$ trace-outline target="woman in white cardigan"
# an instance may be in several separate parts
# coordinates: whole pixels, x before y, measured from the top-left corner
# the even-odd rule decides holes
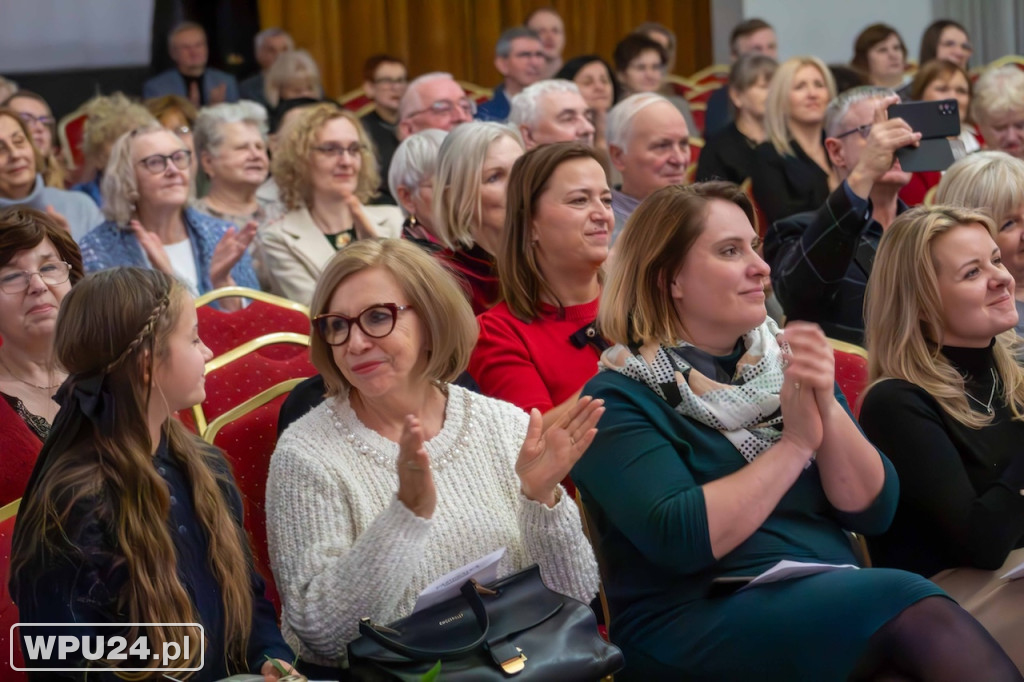
[[[271,169],[287,212],[282,218],[261,227],[258,236],[274,292],[307,305],[321,271],[337,250],[358,239],[400,236],[403,217],[397,206],[366,206],[362,204],[374,194],[380,182],[372,143],[358,119],[351,113],[326,102],[307,108],[281,132]]]
[[[384,624],[411,613],[418,593],[439,577],[503,546],[506,551],[499,564],[499,577],[537,562],[548,587],[588,603],[597,591],[598,576],[592,549],[583,534],[575,503],[558,484],[594,438],[603,403],[585,397],[557,423],[542,433],[541,416],[448,383],[466,368],[478,328],[461,287],[442,265],[409,241],[360,241],[339,252],[324,270],[313,297],[312,360],[323,376],[329,397],[285,431],[272,458],[267,489],[267,516],[271,562],[283,604],[283,632],[302,660],[325,666],[341,666],[363,616]]]

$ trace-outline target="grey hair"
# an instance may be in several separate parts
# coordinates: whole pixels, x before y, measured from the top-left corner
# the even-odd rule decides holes
[[[323,90],[318,65],[309,52],[303,49],[287,51],[277,59],[268,71],[265,80],[264,93],[267,103],[272,107],[276,107],[280,100],[280,90],[285,83],[301,78],[309,78],[314,84],[317,98],[323,98]]]
[[[978,123],[986,124],[990,116],[1024,111],[1024,73],[1012,64],[984,71],[975,84],[971,106],[971,112]]]
[[[539,81],[527,87],[512,98],[508,122],[516,127],[524,125],[531,129],[537,125],[541,98],[549,93],[568,92],[580,95],[580,91],[575,83],[569,80],[559,79],[548,79]]]
[[[511,45],[514,40],[522,38],[529,38],[540,41],[538,34],[534,31],[524,26],[517,26],[504,30],[499,37],[495,47],[495,56],[501,58],[508,58],[511,53]]]
[[[287,37],[288,41],[288,50],[294,50],[294,42],[290,34],[280,27],[273,27],[262,30],[254,36],[254,49],[257,54],[260,50],[267,39],[283,35]]]
[[[204,38],[207,38],[205,28],[200,24],[193,21],[183,21],[174,26],[168,34],[168,51],[171,51],[174,37],[182,32],[189,30],[197,30],[204,34]]]
[[[224,140],[223,125],[233,123],[246,123],[258,129],[265,142],[268,130],[267,123],[268,118],[266,110],[260,105],[248,100],[242,100],[236,103],[224,103],[205,107],[200,110],[193,128],[195,153],[199,156],[205,152],[215,157]]]
[[[837,135],[844,119],[853,105],[865,100],[882,98],[894,95],[895,91],[889,88],[868,85],[850,88],[831,100],[826,109],[823,125],[823,129],[826,135],[830,137]]]
[[[248,100],[241,100],[236,103],[224,103],[201,108],[193,127],[193,142],[197,159],[201,158],[204,152],[216,158],[224,141],[223,125],[233,123],[245,123],[258,130],[265,145],[267,141],[267,113],[263,106]],[[209,180],[201,162],[196,164],[198,179]]]
[[[488,149],[492,143],[504,137],[512,138],[522,149],[523,143],[518,132],[510,126],[494,122],[473,121],[456,126],[446,137],[439,150],[435,180],[432,223],[436,234],[441,242],[450,249],[472,248],[474,242],[472,234],[481,211],[481,173]]]
[[[659,94],[651,92],[635,93],[624,99],[610,109],[607,115],[607,126],[606,135],[607,143],[625,150],[632,130],[632,126],[635,118],[643,109],[660,102],[671,104],[669,100]]]
[[[0,101],[8,99],[18,92],[19,88],[18,83],[10,79],[4,77],[0,74]]]
[[[418,193],[420,184],[428,178],[432,178],[436,171],[440,147],[447,135],[447,131],[436,129],[427,129],[413,134],[401,142],[392,157],[387,179],[391,195],[398,201],[398,187],[404,187]]]
[[[161,132],[174,135],[157,122],[152,122],[122,134],[114,143],[101,181],[101,192],[103,200],[102,211],[106,217],[120,227],[126,227],[136,213],[136,205],[139,199],[138,186],[135,165],[132,160],[132,142],[140,136]],[[183,142],[181,147],[186,148]]]
[[[404,119],[412,112],[417,111],[423,108],[423,99],[419,92],[419,88],[423,85],[432,81],[445,79],[455,81],[454,77],[451,73],[445,72],[429,72],[418,77],[409,82],[405,92],[400,99],[398,111],[400,120]]]

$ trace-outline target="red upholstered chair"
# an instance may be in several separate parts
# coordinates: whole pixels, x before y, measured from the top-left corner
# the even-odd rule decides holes
[[[456,81],[463,89],[466,96],[475,101],[478,105],[490,100],[493,96],[493,89],[482,86],[466,81]]]
[[[727,64],[713,64],[700,70],[689,77],[689,81],[696,86],[712,86],[716,88],[728,82],[729,72],[731,67]]]
[[[12,535],[15,523],[17,511],[20,504],[20,499],[0,508],[0,656],[3,660],[0,664],[0,678],[6,682],[18,682],[28,679],[26,673],[15,671],[11,666],[10,644],[11,626],[18,621],[18,610],[9,593],[8,589]],[[20,646],[16,641],[13,648],[13,663],[19,667],[25,667]]]
[[[275,295],[242,287],[227,287],[212,291],[196,299],[200,335],[203,341],[213,352],[215,357],[223,354],[245,342],[267,334],[278,332],[290,332],[307,336],[310,332],[309,310],[306,306]],[[237,311],[226,312],[208,305],[220,299],[239,296],[249,299],[249,305]],[[259,352],[267,356],[279,359],[288,359],[297,353],[300,349],[283,346],[268,346]]]
[[[686,97],[692,108],[695,104],[702,103],[706,106],[709,99],[716,91],[720,89],[721,85],[717,83],[698,86],[691,90]]]
[[[367,111],[373,107],[374,103],[365,93],[363,87],[360,87],[345,93],[338,97],[336,101],[344,108],[354,112],[360,117]]]
[[[671,87],[674,93],[685,98],[687,98],[689,94],[695,87],[694,83],[688,78],[672,74],[668,74],[665,80]]]
[[[705,144],[703,138],[694,135],[689,138],[690,158],[690,163],[696,165],[699,159],[699,156]]]
[[[857,345],[830,338],[829,342],[834,348],[836,381],[847,400],[855,417],[859,415],[859,397],[868,384],[868,354],[865,349]]]
[[[698,129],[697,131],[690,131],[694,134],[704,135],[706,115],[707,103],[703,101],[690,103],[690,111]]]
[[[266,528],[265,493],[270,459],[276,444],[278,415],[287,393],[303,379],[292,378],[273,385],[213,420],[203,434],[205,440],[222,449],[231,465],[244,503],[244,523],[249,536],[256,566],[267,582],[266,594],[280,614],[280,601],[270,567]]]
[[[70,168],[81,168],[85,162],[85,157],[82,145],[84,138],[84,129],[88,116],[80,109],[63,117],[58,123],[57,130],[59,141],[65,164]]]

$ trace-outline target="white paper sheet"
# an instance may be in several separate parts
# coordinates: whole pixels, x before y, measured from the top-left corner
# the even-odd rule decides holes
[[[497,580],[497,567],[498,563],[507,550],[503,547],[477,560],[446,574],[424,589],[418,597],[413,611],[414,613],[459,595],[462,585],[471,579],[475,579],[479,582],[485,584]]]
[[[1009,571],[1000,577],[1000,579],[1014,580],[1024,578],[1024,561],[1022,563],[1013,568]]]
[[[840,565],[806,562],[800,562],[788,560],[782,560],[772,567],[752,580],[738,591],[741,591],[753,586],[797,578],[836,570],[859,569],[857,565],[847,564]]]

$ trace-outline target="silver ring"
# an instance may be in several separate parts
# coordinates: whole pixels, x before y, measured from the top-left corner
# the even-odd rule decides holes
[[[798,382],[794,382],[794,387],[796,390],[800,390],[801,386],[802,385]]]

